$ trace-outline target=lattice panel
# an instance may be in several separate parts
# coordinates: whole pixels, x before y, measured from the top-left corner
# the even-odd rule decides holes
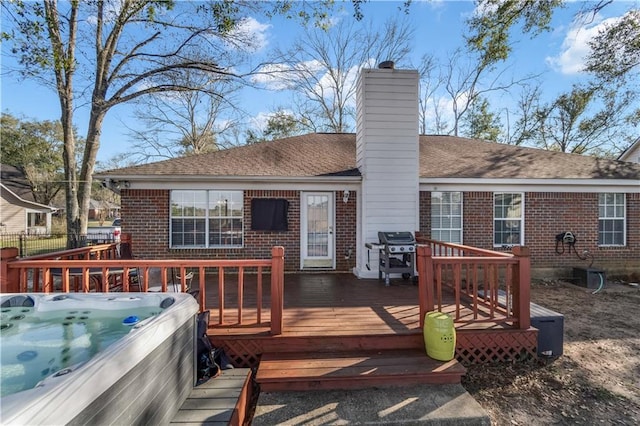
[[[263,352],[258,340],[240,339],[227,340],[215,338],[213,344],[217,347],[222,347],[227,355],[232,361],[234,366],[238,368],[250,368],[257,367],[259,362],[259,355]]]
[[[537,357],[537,332],[534,330],[524,330],[522,331],[496,332],[495,331],[484,333],[476,331],[472,333],[458,333],[456,345],[456,358],[464,364],[515,361],[520,361]]]

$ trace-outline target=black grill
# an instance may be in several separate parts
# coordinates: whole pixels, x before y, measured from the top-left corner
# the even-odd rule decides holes
[[[415,254],[415,248],[416,242],[414,236],[411,232],[378,232],[379,243],[377,245],[379,252],[379,279],[385,278],[385,285],[390,285],[390,273],[398,273],[402,274],[403,279],[407,280],[414,276]]]
[[[388,251],[393,253],[404,252],[415,252],[415,238],[411,232],[378,232],[379,244],[384,245]]]

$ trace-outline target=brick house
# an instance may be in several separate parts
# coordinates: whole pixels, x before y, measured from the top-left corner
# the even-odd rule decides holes
[[[515,245],[529,246],[536,275],[561,275],[574,266],[587,266],[591,259],[581,260],[587,250],[596,267],[605,268],[610,274],[640,271],[640,164],[512,146],[451,136],[418,135],[418,72],[392,69],[364,69],[357,84],[357,134],[310,134],[214,152],[103,172],[94,176],[120,191],[123,232],[131,234],[136,254],[149,258],[269,257],[271,246],[285,246],[287,272],[321,270],[351,272],[360,277],[377,277],[377,253],[364,247],[367,242],[378,242],[378,231],[419,231],[430,238],[489,249],[508,250]],[[555,237],[569,230],[577,239],[572,254]]]

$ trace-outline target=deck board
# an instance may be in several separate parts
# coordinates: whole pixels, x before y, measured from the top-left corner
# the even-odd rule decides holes
[[[410,282],[401,280],[392,280],[391,286],[385,286],[383,281],[372,279],[359,279],[350,274],[286,274],[284,284],[284,334],[295,336],[308,335],[356,335],[364,333],[389,334],[403,334],[412,333],[419,329],[418,286]],[[219,316],[215,308],[218,304],[218,291],[215,277],[207,278],[206,297],[206,305],[211,311],[210,329],[212,334],[229,335],[242,335],[268,333],[270,324],[270,295],[269,280],[265,277],[263,285],[263,300],[261,324],[257,324],[256,295],[255,275],[244,275],[242,324],[238,324],[237,303],[237,277],[232,274],[225,274],[225,312],[223,324],[219,324]]]
[[[431,383],[460,383],[460,378],[465,372],[465,368],[455,360],[444,362],[431,359],[421,350],[387,351],[353,351],[322,353],[267,353],[263,354],[256,378],[262,389],[270,391],[287,390],[299,390],[324,388],[329,389],[353,389],[402,383],[406,384]]]
[[[245,368],[223,370],[219,376],[193,388],[190,394],[178,411],[170,424],[182,426],[197,425],[229,425],[233,418],[243,417],[245,413],[238,413],[246,402],[245,387],[252,370]]]
[[[321,335],[351,335],[360,334],[364,331],[377,334],[410,334],[419,329],[418,285],[401,279],[392,280],[390,286],[385,286],[383,281],[374,279],[359,279],[350,274],[286,274],[284,282],[284,333],[294,335],[314,334]],[[256,276],[249,274],[244,275],[242,322],[238,322],[237,303],[237,276],[226,273],[225,278],[225,313],[221,325],[217,311],[218,301],[217,277],[207,277],[206,294],[206,307],[212,310],[210,327],[215,334],[240,335],[268,333],[270,324],[270,291],[268,275],[263,281],[263,298],[261,323],[257,325],[256,292]],[[454,296],[452,291],[444,289],[442,312],[455,315]],[[473,320],[473,311],[468,307],[463,306],[460,311],[460,320]],[[478,317],[490,321],[489,311],[480,307]]]

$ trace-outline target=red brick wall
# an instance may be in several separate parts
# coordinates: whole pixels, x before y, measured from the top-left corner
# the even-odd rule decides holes
[[[267,258],[271,256],[271,247],[278,245],[285,247],[285,271],[296,271],[300,270],[300,191],[290,190],[244,190],[244,247],[235,249],[169,249],[169,190],[123,190],[121,194],[121,209],[123,232],[131,234],[134,255],[149,259],[178,258]],[[337,191],[336,196],[336,225],[334,230],[336,238],[336,271],[350,271],[355,264],[356,230],[356,194],[352,192],[347,204],[342,201],[342,191]],[[283,198],[289,201],[288,224],[288,232],[251,231],[251,202],[252,198]],[[353,252],[349,259],[344,259],[350,248]]]
[[[131,234],[132,240],[132,247],[134,255],[147,259],[164,258],[170,258],[168,247],[169,243],[169,190],[142,190],[122,189],[121,194],[121,215],[123,232]]]
[[[335,231],[336,235],[336,270],[341,271],[350,271],[355,267],[356,257],[356,233],[357,229],[356,206],[357,195],[356,191],[351,191],[348,202],[344,203],[341,190],[336,193],[336,227]]]
[[[420,210],[419,217],[419,230],[422,235],[426,237],[430,237],[431,233],[431,196],[431,192],[425,192],[423,191],[419,193],[419,206]]]
[[[556,254],[555,236],[561,232],[572,231],[577,237],[576,249],[581,256],[584,249],[588,250],[594,257],[593,267],[614,271],[640,271],[640,194],[626,194],[627,212],[627,243],[625,247],[598,247],[598,193],[525,193],[525,245],[531,249],[532,265],[535,269],[554,269],[565,270],[575,267],[587,267],[589,262],[578,259],[576,255],[567,251],[561,255]],[[463,244],[493,250],[493,192],[465,192],[464,196],[463,213]],[[430,192],[420,192],[420,231],[425,235],[430,235]]]
[[[122,190],[122,192],[122,204],[123,232],[131,233],[135,255],[145,258],[262,258],[269,257],[272,245],[281,245],[285,247],[285,267],[287,271],[298,271],[300,266],[300,192],[291,190],[283,191],[267,191],[257,190],[245,191],[245,246],[239,249],[169,249],[169,190]],[[598,194],[560,193],[526,193],[525,198],[525,243],[531,250],[533,267],[539,269],[566,269],[576,266],[586,267],[589,262],[581,261],[574,253],[559,255],[555,253],[555,235],[564,231],[572,231],[577,237],[576,247],[580,255],[586,248],[595,258],[593,266],[611,270],[638,270],[640,263],[640,194],[627,194],[627,245],[623,247],[597,247],[598,215]],[[468,192],[464,194],[463,227],[464,244],[493,250],[493,192]],[[356,235],[356,195],[353,191],[347,203],[342,201],[342,191],[337,191],[336,196],[336,271],[350,271],[355,265]],[[289,230],[285,232],[250,231],[251,215],[250,207],[252,198],[286,198],[289,202]],[[430,236],[430,192],[420,192],[420,230],[425,236]]]
[[[611,270],[628,269],[634,265],[636,270],[640,270],[640,194],[626,194],[627,243],[625,247],[598,247],[598,194],[562,193],[527,193],[525,201],[525,244],[530,247],[535,266],[546,268],[571,267],[575,266],[582,267],[588,266],[589,262],[578,259],[575,253],[558,255],[555,251],[555,235],[565,231],[572,231],[576,237],[577,241],[575,246],[578,254],[582,255],[583,250],[588,250],[594,259],[593,266]]]
[[[466,245],[488,249],[494,249],[493,244],[493,192],[468,192],[463,194],[463,242]],[[527,207],[525,199],[525,212]],[[525,232],[525,239],[527,234]]]

